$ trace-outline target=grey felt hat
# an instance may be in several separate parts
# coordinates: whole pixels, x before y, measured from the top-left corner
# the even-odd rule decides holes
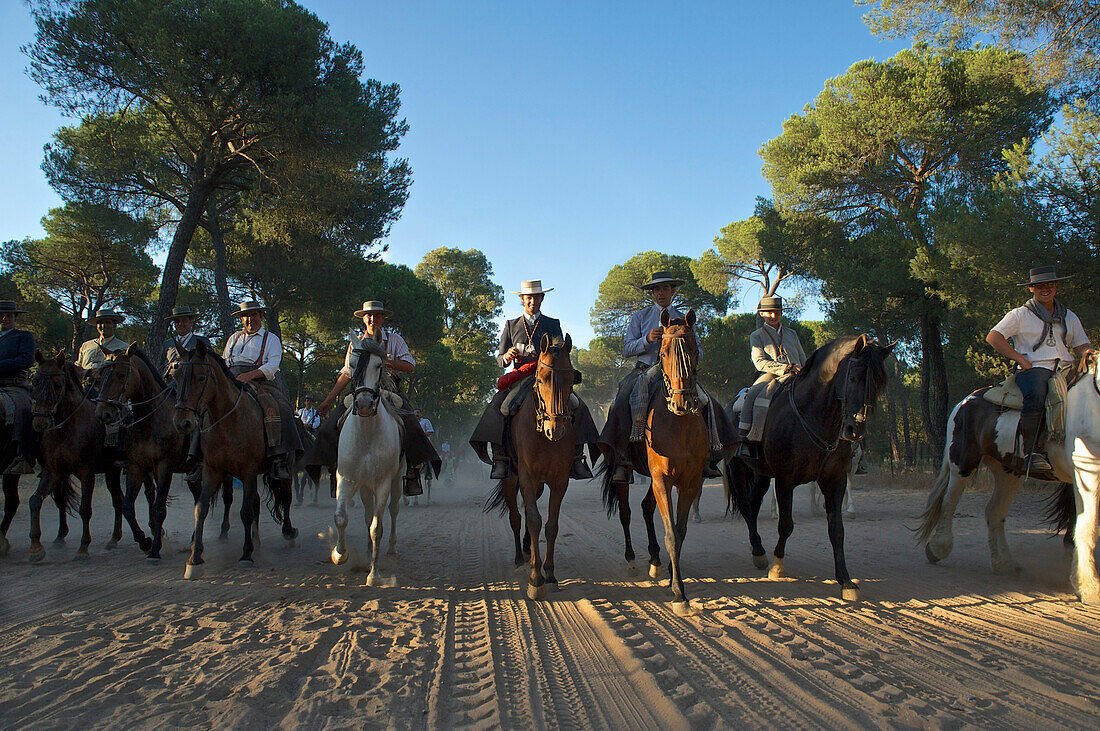
[[[519,291],[513,291],[512,293],[521,295],[528,294],[544,294],[553,290],[554,288],[543,289],[541,282],[541,280],[527,280],[521,282],[521,287]]]
[[[781,297],[777,296],[766,296],[761,298],[758,304],[757,311],[782,311],[783,307],[783,302]]]
[[[648,283],[641,285],[641,289],[646,290],[651,290],[661,284],[667,283],[674,287],[682,286],[686,281],[673,276],[671,272],[667,271],[656,271],[651,274],[651,279]]]
[[[242,301],[239,305],[239,309],[231,314],[230,317],[237,317],[252,312],[261,312],[266,310],[266,307],[261,303],[257,301]]]
[[[0,313],[12,313],[19,314],[28,312],[28,310],[22,309],[12,300],[0,300]]]
[[[182,305],[174,307],[171,313],[165,320],[169,322],[187,317],[193,320],[198,318],[198,313],[191,309],[190,306]]]
[[[392,315],[392,311],[384,308],[384,303],[381,301],[364,301],[361,309],[354,311],[354,317],[361,317],[368,313],[381,313],[384,317],[388,317]]]
[[[1069,276],[1058,276],[1054,266],[1043,266],[1030,269],[1030,281],[1019,284],[1022,286],[1034,286],[1040,284],[1061,281],[1070,278]]]
[[[125,315],[116,311],[110,310],[101,310],[96,315],[91,318],[91,323],[96,324],[105,320],[113,320],[117,325],[125,320]]]

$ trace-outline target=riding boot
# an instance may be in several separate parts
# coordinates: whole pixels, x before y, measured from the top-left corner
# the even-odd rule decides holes
[[[423,489],[421,484],[420,471],[419,466],[409,466],[403,479],[403,491],[405,496],[417,496],[423,494]]]
[[[1053,469],[1044,451],[1045,441],[1042,431],[1041,423],[1043,416],[1043,412],[1028,412],[1021,414],[1019,425],[1019,435],[1023,446],[1022,451],[1025,456],[1019,460],[1019,471],[1038,477],[1041,479],[1053,473]]]
[[[268,473],[270,478],[274,480],[287,480],[291,479],[286,453],[282,454],[271,457]]]
[[[735,456],[746,459],[758,459],[760,455],[759,452],[759,443],[748,441],[749,429],[743,428],[739,428],[739,440],[735,452]]]
[[[584,444],[577,444],[575,450],[574,460],[569,474],[571,479],[591,479],[593,476],[592,470],[588,467],[584,453]]]
[[[703,471],[703,477],[707,479],[718,478],[722,477],[722,473],[719,465],[723,457],[721,452],[712,452]]]
[[[490,475],[490,479],[497,480],[502,480],[508,478],[511,473],[509,459],[503,448],[491,443],[492,459],[492,469]]]
[[[633,467],[630,459],[625,457],[619,457],[615,463],[610,480],[613,483],[623,483],[630,484],[632,480]]]
[[[192,483],[201,481],[203,467],[202,463],[201,444],[201,436],[200,431],[196,429],[190,436],[188,453],[182,466],[186,473],[185,480]]]

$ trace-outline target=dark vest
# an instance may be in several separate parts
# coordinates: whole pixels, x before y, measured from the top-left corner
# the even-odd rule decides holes
[[[529,344],[533,345],[536,351],[541,347],[543,336],[548,335],[552,338],[563,338],[560,320],[544,316],[539,318],[529,340],[524,316],[506,321],[504,337],[502,341],[502,352],[513,346]],[[526,356],[522,356],[515,361],[516,366],[534,359]]]
[[[4,381],[25,381],[29,379],[30,369],[34,362],[34,356],[36,345],[34,335],[28,331],[14,329],[0,339],[0,378]]]

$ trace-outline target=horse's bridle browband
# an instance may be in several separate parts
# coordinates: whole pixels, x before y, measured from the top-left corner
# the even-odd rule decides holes
[[[201,411],[186,404],[179,403],[178,398],[174,408],[195,414],[199,420],[200,434],[208,432],[234,412],[239,406],[246,390],[244,385],[238,383],[239,390],[238,395],[233,405],[227,412],[207,426],[202,429],[202,421],[209,412],[209,408],[204,407]],[[184,361],[179,364],[179,368],[186,366],[203,366],[213,368],[216,364],[203,361],[199,362]],[[204,394],[209,382],[203,384],[203,388],[199,395],[199,402]],[[178,396],[182,396],[182,389]]]
[[[59,422],[56,421],[56,412],[60,408],[62,401],[62,397],[59,397],[52,409],[47,412],[39,412],[32,409],[32,418],[49,418],[50,426],[44,431],[51,431],[59,429],[65,425],[80,409],[81,405],[88,399],[88,390],[83,390],[81,399],[76,405],[71,413]],[[67,384],[69,374],[63,371],[60,374]],[[67,390],[67,386],[62,389]]]
[[[141,401],[124,402],[98,395],[95,399],[97,404],[104,404],[119,409],[120,415],[124,411],[132,411],[133,407],[143,406],[156,400],[165,397],[171,389],[171,385],[167,385],[153,396]],[[127,369],[127,383],[134,369],[131,362],[109,361],[102,370],[112,369],[116,366],[125,365]],[[151,417],[156,411],[156,405],[148,414],[135,420],[125,423],[126,427],[132,427]]]
[[[558,441],[561,437],[561,433],[555,433],[552,422],[557,419],[566,418],[572,419],[573,414],[570,407],[569,398],[564,398],[564,405],[557,393],[557,385],[552,374],[550,386],[552,396],[551,404],[548,409],[544,402],[536,379],[532,386],[536,399],[535,417],[537,430],[545,436],[549,441]],[[575,370],[571,367],[557,367],[544,363],[540,359],[536,364],[536,369],[541,368],[548,370],[552,373],[565,372],[571,373]]]
[[[662,366],[662,375],[666,393],[666,404],[670,413],[676,414],[673,403],[673,396],[678,395],[689,395],[690,404],[687,408],[686,414],[699,414],[699,405],[694,372],[687,373],[685,367],[681,365],[679,376],[682,385],[686,383],[686,387],[678,388],[673,388],[669,375]],[[687,338],[687,333],[669,334],[662,333],[662,340],[680,340],[676,345],[682,352],[679,364],[688,362],[687,352],[684,343]]]

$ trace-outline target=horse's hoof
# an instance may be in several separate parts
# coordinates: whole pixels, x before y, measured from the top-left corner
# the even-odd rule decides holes
[[[194,564],[188,563],[185,567],[184,578],[187,580],[194,580],[202,577],[205,573],[203,564]]]
[[[335,546],[331,553],[331,560],[334,565],[341,565],[347,562],[349,554],[346,552],[341,554]]]
[[[104,546],[105,550],[112,550],[116,548],[119,542],[113,540],[108,542]]]
[[[1100,589],[1095,589],[1091,591],[1079,591],[1078,593],[1081,603],[1087,605],[1100,605]]]
[[[59,536],[53,540],[54,545],[65,545],[66,541],[64,537]]]
[[[759,555],[752,555],[752,562],[755,567],[760,570],[768,569],[768,560],[765,554]]]
[[[40,563],[45,557],[45,551],[40,547],[36,550],[32,548],[28,555],[28,562],[33,564]]]
[[[529,600],[537,601],[545,599],[546,595],[546,585],[535,586],[529,583],[527,584],[527,596]]]
[[[6,537],[0,536],[0,556],[6,556],[10,551],[10,543]]]
[[[693,614],[689,601],[685,599],[682,601],[673,601],[671,605],[674,613],[678,616],[683,617],[691,616]]]
[[[294,539],[298,538],[300,532],[298,528],[293,528],[289,531],[284,531],[282,534],[284,538],[289,541],[293,541]]]
[[[151,566],[155,566],[161,564],[161,558],[158,554],[158,556],[146,556],[146,563]]]
[[[1011,575],[1019,573],[1021,570],[1020,566],[1013,561],[1003,561],[999,562],[991,562],[991,569],[994,574],[1003,575]]]
[[[937,564],[941,558],[934,553],[932,549],[930,544],[925,544],[924,549],[926,558],[929,562],[933,564]]]
[[[649,576],[653,579],[657,579],[661,578],[662,574],[662,567],[657,564],[649,564]]]
[[[702,516],[697,514],[693,516],[693,522],[697,524],[699,524],[703,522],[701,517]]]
[[[386,556],[393,557],[397,555],[396,549],[395,546],[390,546],[386,552]]]
[[[847,602],[858,602],[861,598],[860,589],[854,582],[853,583],[842,588],[842,599]]]
[[[784,578],[786,574],[783,566],[779,564],[773,564],[769,570],[769,579],[775,579]]]
[[[635,561],[627,561],[626,568],[626,572],[628,576],[636,576],[638,573],[638,569]]]
[[[152,544],[152,540],[147,538],[143,540],[138,542],[139,548],[143,553],[147,553],[151,550]]]
[[[73,557],[72,560],[76,562],[86,561],[90,559],[90,555],[86,548],[81,547]]]
[[[228,540],[228,531],[223,531],[219,534],[218,539],[219,541],[224,542]]]

